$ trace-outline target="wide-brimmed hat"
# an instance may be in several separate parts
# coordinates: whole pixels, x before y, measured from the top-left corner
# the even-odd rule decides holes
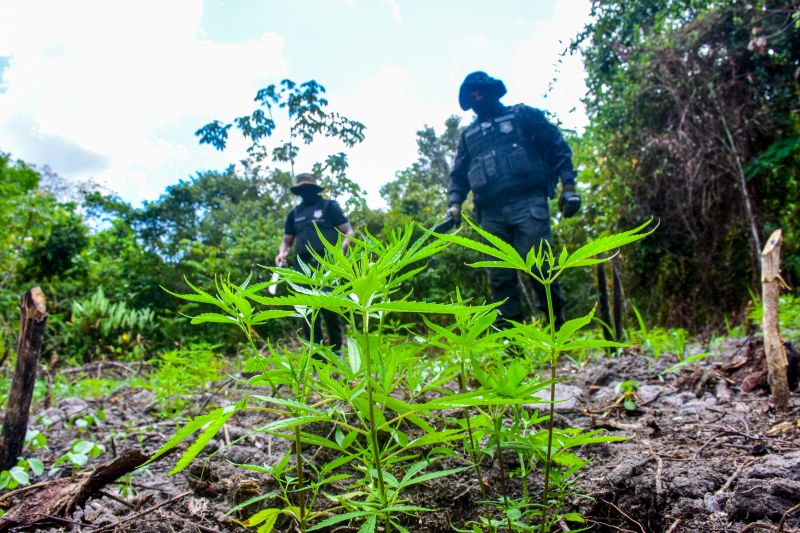
[[[302,173],[295,176],[294,180],[294,184],[290,189],[291,192],[297,195],[301,189],[307,190],[308,189],[313,189],[317,192],[324,190],[324,187],[318,185],[316,176],[310,173]]]
[[[473,104],[472,98],[470,92],[476,90],[481,90],[486,98],[494,99],[498,100],[506,94],[507,90],[503,82],[490,76],[484,72],[479,71],[468,74],[459,89],[459,104],[463,111],[471,109]]]

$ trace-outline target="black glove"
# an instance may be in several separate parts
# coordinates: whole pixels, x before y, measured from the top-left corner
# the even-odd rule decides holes
[[[461,204],[457,203],[452,203],[449,207],[446,213],[446,218],[452,219],[458,226],[461,222]]]
[[[580,210],[581,204],[581,200],[579,194],[576,192],[574,184],[571,183],[563,185],[558,205],[560,211],[563,217],[568,218],[573,216]]]

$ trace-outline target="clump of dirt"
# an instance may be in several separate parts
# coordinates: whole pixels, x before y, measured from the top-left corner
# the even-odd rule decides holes
[[[800,401],[795,393],[789,411],[776,414],[763,383],[759,379],[760,340],[752,338],[727,341],[706,358],[668,372],[678,361],[671,355],[652,360],[632,351],[613,358],[599,358],[580,367],[567,363],[558,373],[568,379],[557,386],[556,423],[563,428],[602,429],[630,440],[586,447],[577,453],[591,461],[578,474],[573,509],[583,514],[591,531],[678,532],[713,531],[797,531],[800,526],[798,504],[800,492]],[[110,486],[66,520],[53,526],[52,532],[68,527],[97,531],[165,532],[172,531],[247,531],[236,521],[275,501],[271,499],[232,515],[225,515],[236,504],[278,489],[270,477],[234,465],[239,464],[268,465],[278,462],[288,447],[284,440],[251,431],[269,421],[268,415],[251,413],[232,419],[189,468],[174,476],[167,475],[179,456],[175,453],[149,465],[125,486]],[[96,441],[108,449],[89,466],[105,463],[126,448],[139,448],[151,453],[176,433],[176,421],[157,418],[151,392],[125,386],[102,400],[59,399],[56,406],[36,413],[32,426],[48,436],[48,451],[36,454],[49,466],[78,438]],[[444,532],[478,518],[483,511],[480,486],[471,469],[418,486],[407,494],[409,504],[438,509],[408,519],[406,527],[415,532]],[[504,481],[498,462],[486,457],[482,466],[491,499],[496,497]],[[213,399],[205,394],[196,405],[232,403],[245,392],[233,385],[218,388]],[[618,387],[624,381],[636,381],[637,389],[626,409]],[[531,492],[541,488],[541,473],[531,474]],[[279,521],[274,531],[290,531],[288,520]],[[503,456],[506,469],[514,464],[515,453]],[[520,493],[519,479],[507,484],[512,493]],[[103,422],[90,417],[100,409],[106,414]],[[72,470],[65,468],[55,476],[71,475]],[[88,424],[75,424],[83,416]]]
[[[670,532],[768,530],[794,531],[800,524],[798,506],[800,466],[800,402],[795,394],[789,412],[776,413],[769,398],[765,380],[761,382],[763,351],[760,341],[752,338],[726,343],[717,354],[680,369],[679,373],[663,373],[677,362],[673,356],[650,362],[631,352],[617,359],[599,360],[575,373],[575,381],[587,394],[580,399],[589,427],[603,427],[614,433],[631,437],[628,441],[604,447],[600,454],[597,449],[585,449],[594,462],[583,472],[580,485],[594,503],[584,506],[583,512],[596,523],[595,531],[666,531]],[[630,378],[640,383],[634,412],[619,408],[608,411],[616,383]]]

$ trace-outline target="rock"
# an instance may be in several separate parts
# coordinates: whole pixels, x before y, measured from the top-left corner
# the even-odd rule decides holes
[[[555,389],[555,403],[554,408],[556,412],[562,412],[573,411],[577,409],[577,403],[580,399],[583,393],[582,389],[579,387],[562,383],[557,383]],[[537,409],[543,412],[549,409],[549,403],[533,403],[525,405],[530,409]],[[549,398],[549,390],[547,391],[541,391],[537,396],[541,399]]]

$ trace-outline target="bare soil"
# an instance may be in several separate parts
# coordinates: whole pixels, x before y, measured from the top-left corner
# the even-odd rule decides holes
[[[670,373],[664,371],[678,361],[669,354],[655,360],[630,351],[614,358],[599,358],[580,367],[566,363],[559,373],[568,379],[558,385],[557,426],[607,430],[611,434],[629,437],[626,442],[588,446],[577,453],[591,462],[579,473],[569,505],[585,516],[589,531],[686,532],[800,531],[800,399],[795,392],[788,411],[776,414],[767,392],[761,341],[751,338],[726,341],[707,358]],[[206,450],[193,466],[174,476],[167,476],[178,455],[158,460],[132,479],[133,494],[122,494],[119,486],[109,485],[69,518],[42,530],[161,532],[249,531],[235,521],[251,514],[228,516],[226,512],[242,500],[277,489],[269,478],[237,467],[233,463],[272,464],[282,457],[287,443],[269,435],[249,433],[268,420],[249,414],[232,420]],[[126,449],[155,450],[176,432],[176,421],[155,418],[152,392],[125,386],[102,400],[60,398],[55,406],[35,413],[32,426],[48,435],[48,451],[36,454],[49,466],[78,437],[104,443],[108,451],[89,465],[101,465]],[[437,509],[414,518],[407,526],[413,532],[446,532],[477,518],[482,510],[480,490],[471,470],[423,485],[408,495],[412,503]],[[237,400],[243,392],[222,382],[199,394],[194,405],[197,410],[209,403],[226,403]],[[616,386],[627,379],[639,384],[634,411],[624,407]],[[100,410],[105,411],[106,421],[78,433],[73,419]],[[483,466],[491,492],[499,493],[502,485],[498,465],[488,457]],[[8,511],[33,491],[8,500],[0,497],[0,506]],[[531,475],[531,491],[541,491],[541,475]],[[279,521],[274,531],[291,531],[290,523]],[[356,531],[358,527],[342,526],[331,531]],[[511,481],[509,491],[519,492],[519,481]],[[504,466],[514,466],[512,453]],[[59,476],[78,474],[65,469]]]

